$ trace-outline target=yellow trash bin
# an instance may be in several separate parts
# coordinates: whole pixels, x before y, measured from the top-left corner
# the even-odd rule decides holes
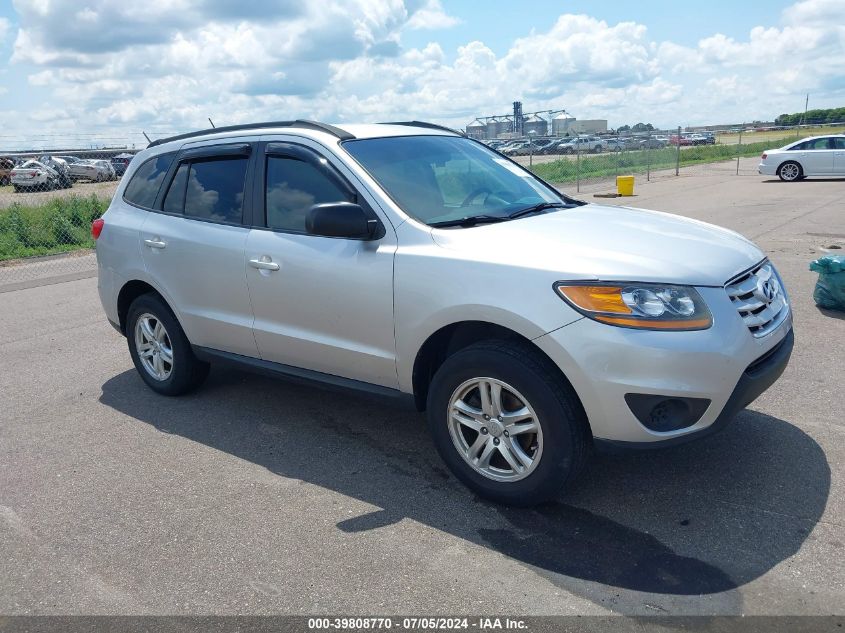
[[[628,176],[617,176],[616,180],[618,196],[634,196],[634,176],[630,175]]]

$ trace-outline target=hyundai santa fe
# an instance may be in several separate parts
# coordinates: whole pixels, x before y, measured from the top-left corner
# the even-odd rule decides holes
[[[425,411],[436,450],[457,477],[479,495],[502,503],[529,504],[547,499],[575,477],[594,448],[651,448],[679,443],[718,430],[777,379],[788,362],[793,343],[791,305],[777,270],[756,245],[733,231],[665,213],[584,203],[562,194],[514,162],[472,139],[432,124],[413,122],[336,127],[307,120],[219,128],[155,141],[131,162],[107,212],[93,224],[99,270],[99,293],[108,319],[127,340],[132,359],[144,383],[158,393],[175,397],[199,386],[214,362],[404,401]]]

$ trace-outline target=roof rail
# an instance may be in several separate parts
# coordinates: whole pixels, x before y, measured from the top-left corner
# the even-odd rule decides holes
[[[164,143],[218,133],[253,129],[279,127],[299,127],[326,132],[342,140],[354,139],[355,136],[344,130],[328,124],[307,120],[291,120],[287,121],[262,122],[219,127],[172,136],[155,140],[150,143],[148,147],[153,147]]]
[[[410,126],[447,131],[462,136],[467,136],[463,132],[441,125],[428,122],[418,121],[395,121],[393,122],[386,122],[380,123],[386,125],[393,125]]]

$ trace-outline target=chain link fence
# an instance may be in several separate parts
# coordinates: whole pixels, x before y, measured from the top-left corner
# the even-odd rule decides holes
[[[91,222],[105,211],[127,166],[141,144],[126,143],[129,149],[50,150],[46,149],[24,152],[0,152],[0,291],[35,281],[95,272],[94,243],[90,233]],[[763,151],[812,135],[842,133],[845,129],[844,122],[822,126],[798,126],[790,128],[756,128],[752,126],[691,131],[680,128],[614,135],[610,134],[483,141],[528,167],[539,176],[570,193],[615,192],[615,177],[634,175],[639,183],[666,178],[714,174],[757,175],[756,159]],[[39,139],[40,146],[49,147],[49,139]]]
[[[571,192],[592,192],[616,189],[616,177],[634,175],[640,182],[670,177],[715,174],[757,175],[756,162],[742,159],[759,157],[765,150],[780,147],[808,136],[845,132],[844,123],[813,127],[767,128],[742,127],[718,130],[687,131],[680,127],[669,130],[653,130],[640,133],[616,135],[582,135],[575,137],[520,139],[505,141],[483,141],[527,167],[539,176]]]
[[[13,284],[94,270],[95,265],[91,225],[108,207],[118,183],[135,153],[122,150],[91,150],[71,152],[11,152],[0,155],[0,285]]]

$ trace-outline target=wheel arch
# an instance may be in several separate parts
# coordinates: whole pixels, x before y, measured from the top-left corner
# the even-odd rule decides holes
[[[801,162],[797,158],[793,157],[789,157],[780,162],[777,167],[775,173],[779,176],[781,168],[788,163],[793,163],[797,165],[799,169],[800,174],[798,175],[803,176],[804,174],[804,168]]]
[[[163,294],[156,288],[146,281],[138,279],[134,279],[125,283],[121,288],[118,294],[117,303],[117,307],[120,331],[126,336],[126,323],[129,308],[134,300],[143,295],[148,294],[153,294],[160,298],[169,309],[172,314],[184,331],[184,327],[181,322],[178,315],[171,304]]]
[[[487,321],[468,320],[455,322],[442,327],[430,335],[419,348],[413,364],[412,377],[414,400],[418,411],[425,411],[429,387],[433,376],[446,359],[457,352],[475,343],[488,340],[497,340],[512,341],[528,347],[541,358],[551,374],[555,376],[567,386],[575,397],[579,407],[584,411],[580,397],[569,379],[553,360],[530,339],[512,329]],[[585,412],[584,419],[588,419]]]

